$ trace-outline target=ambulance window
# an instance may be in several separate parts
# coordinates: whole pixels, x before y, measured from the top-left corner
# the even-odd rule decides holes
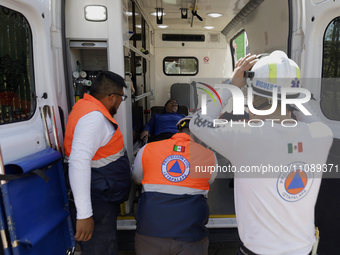
[[[33,66],[32,39],[31,29],[25,17],[20,13],[10,9],[0,6],[0,32],[1,36],[0,41],[0,124],[4,124],[28,120],[34,113],[36,105]]]
[[[193,76],[197,74],[198,72],[198,59],[194,57],[165,57],[163,60],[163,71],[165,75],[174,76]]]
[[[321,99],[321,108],[323,112],[326,117],[332,120],[340,121],[340,16],[331,21],[326,30],[324,35],[323,52],[323,67]]]
[[[236,34],[231,41],[232,54],[233,54],[235,62],[246,55],[249,51],[248,41],[247,34],[243,29],[242,31]]]

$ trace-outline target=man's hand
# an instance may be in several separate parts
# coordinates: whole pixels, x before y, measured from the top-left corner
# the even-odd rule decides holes
[[[82,219],[77,219],[76,224],[76,233],[74,237],[76,241],[83,241],[85,242],[91,239],[93,233],[94,227],[94,222],[92,217],[88,217],[90,218]]]
[[[237,63],[236,62],[235,68],[232,74],[232,84],[240,88],[241,88],[246,85],[246,80],[244,77],[244,71],[249,71],[258,60],[257,58],[256,60],[256,55],[252,55],[248,54],[243,58],[240,58]]]
[[[140,139],[143,139],[148,137],[149,133],[149,132],[145,130],[145,131],[142,132],[140,136]]]

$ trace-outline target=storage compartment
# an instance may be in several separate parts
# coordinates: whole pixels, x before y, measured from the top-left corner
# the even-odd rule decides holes
[[[71,95],[74,95],[74,102],[82,98],[84,94],[88,92],[97,74],[101,71],[108,71],[108,63],[107,42],[101,41],[97,42],[93,41],[70,41],[69,44],[69,66],[68,64],[69,73],[73,77],[70,77],[72,86],[71,85],[70,91]]]

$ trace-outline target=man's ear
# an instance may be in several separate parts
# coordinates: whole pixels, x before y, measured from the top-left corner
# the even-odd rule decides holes
[[[104,97],[98,100],[106,107],[108,107],[112,105],[113,103],[114,105],[114,101],[113,100],[115,99],[110,98],[113,96],[108,96]]]
[[[109,102],[113,104],[114,104],[117,99],[118,98],[114,95],[110,95],[112,96],[109,96]]]

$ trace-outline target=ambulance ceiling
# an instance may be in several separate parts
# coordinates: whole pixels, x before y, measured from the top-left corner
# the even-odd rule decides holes
[[[144,14],[148,16],[149,21],[151,22],[154,29],[158,29],[157,18],[156,16],[152,16],[151,13],[155,12],[157,8],[162,8],[164,13],[162,25],[166,25],[169,27],[164,30],[179,30],[183,29],[202,30],[204,26],[210,26],[215,27],[209,31],[221,32],[226,26],[240,11],[250,0],[136,0],[137,6],[140,5],[144,11]],[[197,9],[197,13],[204,21],[200,21],[195,15],[192,22],[192,14],[190,9],[196,4]],[[181,12],[180,8],[188,8],[188,19],[181,19]],[[207,15],[211,13],[218,13],[223,15],[221,17],[215,18]],[[141,25],[137,22],[141,20],[136,16],[136,26]],[[132,5],[129,0],[129,11],[132,11]],[[136,8],[135,13],[141,12]]]

